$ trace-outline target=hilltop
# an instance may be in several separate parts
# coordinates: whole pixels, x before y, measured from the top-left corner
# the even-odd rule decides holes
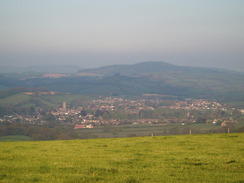
[[[91,69],[85,69],[80,71],[84,72],[95,73],[99,74],[108,75],[113,75],[119,73],[122,75],[131,76],[137,76],[142,74],[151,73],[171,72],[191,72],[195,73],[200,72],[222,72],[225,70],[210,68],[191,67],[187,66],[179,66],[172,64],[164,62],[154,61],[150,61],[152,62],[143,62],[135,64],[129,65],[130,64],[120,65],[113,65],[107,66]]]

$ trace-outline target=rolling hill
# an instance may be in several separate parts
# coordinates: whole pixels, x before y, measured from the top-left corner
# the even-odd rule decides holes
[[[131,65],[115,65],[91,69],[81,70],[75,74],[70,74],[60,78],[31,77],[24,79],[13,78],[9,75],[3,74],[0,77],[0,87],[3,89],[18,87],[33,88],[45,88],[49,90],[63,92],[82,94],[122,95],[160,94],[183,97],[212,98],[222,98],[232,100],[244,101],[244,73],[210,68],[202,68],[179,66],[162,62],[145,62]]]
[[[140,78],[137,80],[142,80],[142,84],[139,86],[145,86],[144,92],[164,94],[170,94],[178,96],[187,96],[189,97],[194,96],[203,97],[218,96],[231,97],[235,96],[243,99],[244,93],[244,73],[225,70],[212,68],[203,68],[195,67],[177,66],[172,64],[161,62],[145,62],[132,65],[115,65],[103,67],[93,69],[81,70],[84,72],[98,74],[102,75],[106,77],[118,77],[122,78],[126,76],[130,78]],[[131,84],[136,87],[138,82]],[[147,90],[149,86],[150,90]]]
[[[209,73],[214,72],[212,73],[221,72],[228,72],[230,73],[232,71],[221,70],[223,69],[209,68],[192,67],[184,66],[179,66],[163,62],[153,61],[155,62],[143,62],[135,64],[129,65],[113,65],[101,67],[93,69],[89,69],[81,70],[80,71],[84,72],[93,73],[111,76],[117,73],[119,73],[122,75],[132,76],[136,76],[147,73],[152,73],[173,72],[181,72],[202,73]]]

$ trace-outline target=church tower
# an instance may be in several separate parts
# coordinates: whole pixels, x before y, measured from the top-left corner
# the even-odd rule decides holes
[[[63,109],[66,110],[66,106],[67,108],[66,103],[66,102],[63,102]]]

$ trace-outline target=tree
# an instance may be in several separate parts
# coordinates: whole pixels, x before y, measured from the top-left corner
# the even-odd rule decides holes
[[[206,118],[202,117],[199,117],[196,121],[196,123],[206,123]]]
[[[97,109],[94,114],[95,117],[98,117],[103,115],[103,111],[99,109]]]
[[[83,116],[87,116],[87,114],[86,110],[82,109],[80,112],[81,115]]]
[[[111,116],[109,112],[108,111],[104,111],[102,115],[102,118],[106,120],[110,119]]]

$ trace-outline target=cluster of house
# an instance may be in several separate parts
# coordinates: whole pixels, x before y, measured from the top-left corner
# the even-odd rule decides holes
[[[74,129],[78,129],[89,128],[93,128],[93,125],[91,124],[86,125],[82,124],[75,124],[75,125]]]
[[[98,110],[105,111],[112,111],[118,109],[122,109],[130,113],[139,113],[139,111],[145,109],[143,110],[149,109],[153,110],[153,108],[145,105],[145,100],[130,100],[119,98],[106,97],[105,99],[92,100],[89,105],[87,105],[85,109],[81,107],[74,108],[70,109],[67,106],[65,102],[64,102],[62,107],[51,111],[50,112],[54,117],[62,123],[71,123],[75,125],[75,129],[89,128],[93,128],[95,125],[98,126],[108,125],[133,124],[135,124],[156,123],[160,121],[157,119],[139,119],[135,120],[129,119],[103,119],[103,117],[99,116],[100,117],[94,115],[90,113],[82,114],[81,110],[94,111]]]
[[[169,107],[171,109],[179,109],[196,110],[203,110],[210,109],[214,110],[219,109],[224,111],[227,110],[225,107],[220,104],[221,103],[209,101],[205,99],[189,99],[185,101],[180,101]]]
[[[73,124],[75,129],[88,128],[92,128],[95,126],[107,125],[134,124],[156,124],[161,123],[182,122],[177,119],[139,119],[105,119],[100,115],[95,116],[94,111],[99,110],[103,112],[106,111],[122,110],[129,114],[133,114],[134,113],[138,114],[142,110],[154,110],[154,107],[150,107],[153,105],[148,105],[148,101],[159,106],[160,100],[154,100],[152,101],[144,99],[132,100],[114,97],[105,97],[97,100],[93,100],[88,104],[85,109],[82,107],[71,108],[67,107],[66,103],[64,102],[62,107],[50,111],[50,114],[56,118],[60,123],[67,124]],[[194,99],[189,99],[184,101],[178,101],[174,103],[170,106],[163,106],[166,108],[173,109],[200,110],[205,110],[209,109],[226,111],[228,109],[226,107],[217,102],[212,102],[207,100],[201,99],[198,100]],[[44,124],[48,121],[42,120],[44,119],[40,114],[34,115],[18,115],[14,115],[4,116],[0,118],[0,122],[18,122],[34,124]],[[228,125],[230,123],[237,122],[233,120],[226,121],[219,119],[217,119],[212,122],[215,123],[222,121],[222,126]],[[189,112],[188,113],[188,120],[191,120]],[[193,117],[191,122],[195,123]],[[241,110],[242,114],[244,113],[244,110]],[[85,114],[81,113],[85,110]]]
[[[13,114],[11,115],[4,115],[4,116],[0,118],[0,123],[6,122],[9,123],[16,123],[14,122],[20,123],[37,124],[45,124],[46,122],[47,121],[43,120],[41,115],[40,114],[36,115],[25,115]]]
[[[92,100],[90,105],[89,107],[94,110],[95,109],[100,109],[111,110],[120,109],[127,110],[136,109],[140,110],[145,109],[147,108],[145,104],[146,99],[140,99],[136,100],[119,98],[115,97],[104,97],[106,98],[96,100]]]
[[[214,119],[212,123],[214,124],[218,124],[216,123],[220,122],[220,125],[223,127],[228,127],[238,123],[238,121],[232,119],[226,120],[222,121],[224,120],[218,119]]]

